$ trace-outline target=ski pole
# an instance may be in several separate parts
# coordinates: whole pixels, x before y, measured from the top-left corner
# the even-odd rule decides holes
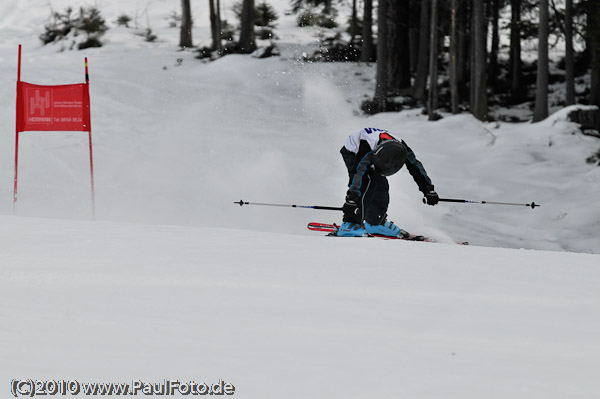
[[[441,202],[467,203],[484,204],[500,205],[521,206],[525,206],[530,207],[533,209],[536,207],[540,207],[540,205],[533,202],[525,204],[521,203],[496,202],[492,201],[479,201],[460,199],[453,199],[439,198],[440,203]],[[426,203],[426,199],[423,199],[424,203]]]
[[[309,209],[326,210],[340,211],[344,210],[340,207],[317,206],[315,205],[304,205],[282,204],[262,203],[252,202],[252,203],[241,200],[238,202],[234,202],[234,204],[239,204],[240,206],[247,205],[255,205],[266,206],[281,207],[304,208]]]

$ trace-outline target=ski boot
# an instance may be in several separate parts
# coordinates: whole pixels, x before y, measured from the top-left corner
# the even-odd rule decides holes
[[[336,234],[337,236],[348,237],[360,237],[366,235],[366,230],[359,224],[348,222],[343,222],[339,228]]]
[[[370,235],[385,236],[403,238],[407,238],[411,235],[408,232],[402,229],[397,226],[392,222],[385,220],[381,224],[377,225],[372,225],[365,221],[364,224],[366,232]]]

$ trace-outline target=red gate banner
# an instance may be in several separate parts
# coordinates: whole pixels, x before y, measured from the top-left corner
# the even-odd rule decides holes
[[[21,81],[21,45],[19,45],[18,52],[17,92],[16,101],[16,127],[14,188],[13,201],[15,205],[17,201],[18,175],[19,133],[27,131],[79,131],[88,132],[89,146],[92,212],[95,213],[94,173],[91,128],[89,84],[89,79],[87,59],[85,57],[85,83],[78,84],[45,86],[32,84]]]
[[[20,81],[22,82],[17,82],[17,131],[21,132],[26,131],[90,131],[90,105],[88,84],[81,84],[46,86],[36,85]]]

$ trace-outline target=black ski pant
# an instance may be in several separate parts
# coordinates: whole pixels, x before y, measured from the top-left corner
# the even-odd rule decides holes
[[[389,184],[387,178],[369,167],[367,171],[362,177],[361,186],[360,185],[362,219],[372,225],[379,225],[386,219],[389,202]],[[341,153],[349,174],[349,180],[348,187],[352,184],[356,171],[355,154],[342,147]],[[344,221],[356,223],[356,220],[347,220],[345,215]]]

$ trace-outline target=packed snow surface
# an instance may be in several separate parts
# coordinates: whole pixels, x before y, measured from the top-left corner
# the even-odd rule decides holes
[[[0,137],[6,150],[0,153],[0,355],[0,383],[8,396],[12,379],[47,379],[110,382],[181,380],[213,383],[221,379],[234,384],[236,398],[389,398],[591,398],[600,392],[597,371],[600,367],[600,261],[599,167],[584,161],[600,147],[598,139],[582,135],[567,119],[568,109],[559,110],[538,124],[481,123],[466,113],[429,123],[419,110],[365,117],[358,113],[360,102],[373,92],[375,65],[303,63],[298,57],[316,48],[318,29],[297,29],[284,1],[274,2],[282,16],[277,31],[282,57],[263,59],[233,54],[208,64],[177,48],[178,31],[168,27],[168,17],[181,6],[174,0],[123,2],[104,0],[98,5],[109,24],[122,13],[138,16],[139,30],[151,27],[159,41],[149,44],[132,29],[111,27],[100,50],[61,51],[61,44],[42,47],[38,38],[51,11],[46,0],[4,0],[0,6]],[[442,198],[542,204],[539,208],[473,204],[422,205],[422,196],[405,169],[391,178],[389,218],[408,231],[437,237],[439,244],[372,239],[329,238],[306,230],[307,221],[340,222],[340,212],[270,207],[233,205],[238,200],[286,204],[342,206],[348,179],[339,151],[348,133],[364,127],[386,128],[409,144],[423,164]],[[83,57],[89,58],[96,193],[95,213],[91,210],[87,134],[65,132],[20,134],[19,202],[13,207],[15,87],[18,43],[23,45],[22,80],[42,85],[83,82]],[[208,9],[194,1],[195,43],[208,45]],[[68,0],[52,0],[55,11],[71,5]],[[454,238],[471,242],[469,247],[453,245]]]

